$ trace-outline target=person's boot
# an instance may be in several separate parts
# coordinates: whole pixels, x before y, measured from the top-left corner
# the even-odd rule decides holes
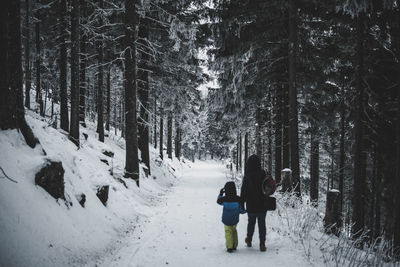
[[[227,252],[232,253],[233,251],[233,249],[232,248],[229,248],[228,247]]]
[[[261,239],[260,244],[260,250],[261,252],[265,252],[266,250],[265,241],[262,241]]]
[[[247,247],[252,247],[252,242],[251,238],[247,237],[245,238],[245,242],[247,245]]]

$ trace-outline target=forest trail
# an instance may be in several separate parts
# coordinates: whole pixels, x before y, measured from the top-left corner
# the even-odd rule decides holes
[[[120,249],[98,261],[95,266],[117,266],[121,267],[130,266],[250,266],[260,266],[260,262],[272,266],[307,266],[311,265],[303,255],[299,244],[294,244],[289,238],[280,236],[275,232],[269,230],[274,226],[269,224],[270,216],[277,216],[272,213],[267,214],[267,252],[259,252],[258,233],[256,229],[252,248],[247,248],[244,243],[246,233],[247,215],[241,215],[238,227],[239,245],[237,251],[231,254],[226,252],[223,225],[221,221],[222,207],[216,203],[217,195],[227,180],[225,167],[220,163],[210,161],[204,162],[194,163],[193,167],[184,172],[180,179],[164,201],[155,207],[154,216],[150,217],[141,227],[141,231],[135,231],[132,235],[121,241]]]

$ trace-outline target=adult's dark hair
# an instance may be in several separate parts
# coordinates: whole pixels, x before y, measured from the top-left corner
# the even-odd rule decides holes
[[[258,173],[262,170],[261,167],[261,163],[260,159],[257,155],[253,154],[255,155],[251,155],[248,159],[245,166],[245,176],[249,176],[251,174]]]

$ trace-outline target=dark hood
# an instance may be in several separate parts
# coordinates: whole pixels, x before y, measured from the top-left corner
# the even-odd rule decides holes
[[[227,182],[224,187],[225,189],[225,194],[228,195],[235,195],[235,197],[237,193],[236,190],[236,186],[234,182],[232,181],[228,182]]]
[[[251,155],[248,159],[245,166],[245,175],[247,175],[251,173],[258,173],[262,170],[261,167],[261,162],[258,156],[254,154],[255,155]]]

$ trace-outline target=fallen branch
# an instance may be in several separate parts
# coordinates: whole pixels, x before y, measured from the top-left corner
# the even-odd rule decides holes
[[[15,183],[19,183],[17,181],[9,177],[5,172],[1,166],[0,169],[2,172],[4,176],[4,177],[1,178],[6,178]]]

